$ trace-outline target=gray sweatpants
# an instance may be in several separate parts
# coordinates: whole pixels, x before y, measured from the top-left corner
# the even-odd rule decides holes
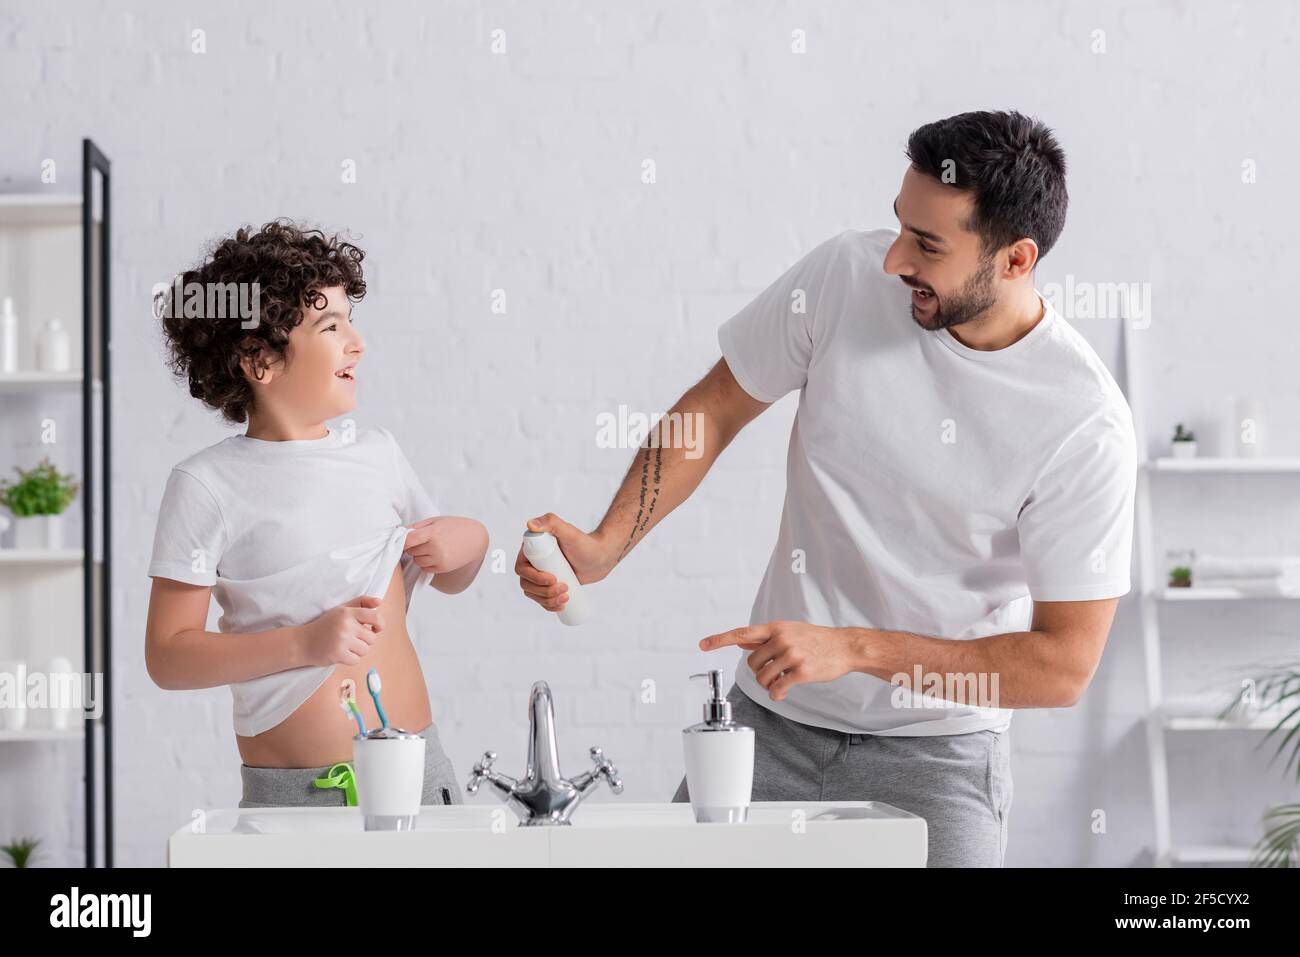
[[[727,695],[735,722],[755,728],[755,761],[752,801],[879,801],[910,812],[927,820],[929,867],[999,867],[1003,865],[1007,836],[1007,820],[1013,795],[1008,732],[979,731],[964,734],[908,737],[855,734],[806,725],[786,718],[754,701],[734,683]],[[687,783],[684,777],[672,801],[689,802]]]
[[[318,788],[312,783],[315,779],[326,776],[332,765],[315,768],[256,768],[241,764],[243,795],[238,808],[277,807],[301,807],[346,806],[346,792],[340,788]],[[417,732],[426,742],[422,805],[464,804],[464,800],[452,764],[442,748],[435,723]]]

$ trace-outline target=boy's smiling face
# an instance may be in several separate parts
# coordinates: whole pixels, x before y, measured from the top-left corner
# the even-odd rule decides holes
[[[291,427],[315,425],[348,412],[355,408],[357,367],[366,344],[351,322],[352,305],[341,285],[320,290],[326,302],[320,307],[304,307],[302,320],[291,330],[283,361],[262,371],[260,381],[250,375],[249,381],[255,391],[255,416]],[[246,375],[250,367],[245,359]]]

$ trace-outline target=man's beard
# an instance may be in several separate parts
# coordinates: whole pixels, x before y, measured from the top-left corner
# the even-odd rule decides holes
[[[982,259],[975,273],[966,280],[958,291],[943,301],[931,290],[935,303],[933,314],[920,316],[915,304],[911,305],[912,319],[925,330],[934,331],[964,324],[982,317],[996,302],[992,258]]]

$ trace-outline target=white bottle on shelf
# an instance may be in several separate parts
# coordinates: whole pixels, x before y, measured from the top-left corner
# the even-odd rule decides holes
[[[523,554],[534,567],[554,575],[568,586],[567,601],[558,619],[566,625],[577,625],[583,623],[590,615],[590,606],[583,588],[561,550],[556,539],[548,531],[525,531],[523,542]]]
[[[51,699],[49,703],[52,730],[68,730],[73,727],[73,721],[78,711],[78,700],[64,700],[77,687],[79,676],[73,670],[70,660],[62,656],[55,656],[50,661],[46,670],[51,687]]]
[[[37,367],[40,372],[65,372],[71,369],[71,351],[70,340],[59,319],[53,317],[46,324],[37,342]]]
[[[1252,458],[1261,457],[1264,453],[1264,428],[1262,404],[1248,397],[1234,396],[1232,400],[1233,412],[1231,442],[1230,446],[1237,457]]]
[[[27,723],[27,669],[26,662],[22,660],[0,661],[0,675],[12,682],[16,692],[12,705],[0,710],[0,730],[18,732],[23,731]]]
[[[0,311],[0,373],[14,373],[18,371],[18,322],[14,309],[12,297],[4,297],[2,311]]]

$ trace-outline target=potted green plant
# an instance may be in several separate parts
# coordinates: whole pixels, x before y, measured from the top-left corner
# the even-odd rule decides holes
[[[1197,455],[1197,444],[1194,432],[1185,429],[1183,424],[1179,423],[1171,440],[1171,457],[1180,459],[1193,458]]]
[[[80,485],[72,480],[72,476],[60,473],[47,457],[34,468],[27,470],[14,466],[19,478],[17,482],[0,481],[0,503],[12,513],[15,519],[15,544],[17,548],[56,549],[62,547],[62,514],[75,497]]]
[[[36,839],[24,838],[0,846],[0,852],[9,860],[9,866],[16,868],[30,867],[31,860],[40,841]]]
[[[1192,572],[1190,568],[1186,566],[1176,566],[1170,570],[1169,577],[1169,587],[1190,587],[1192,580]]]
[[[1283,770],[1288,773],[1294,764],[1296,780],[1300,784],[1300,670],[1292,665],[1277,668],[1255,679],[1256,693],[1248,698],[1245,694],[1238,695],[1218,716],[1226,720],[1236,713],[1256,713],[1270,711],[1281,715],[1263,740],[1267,741],[1275,735],[1282,736],[1272,760],[1288,751]],[[1253,867],[1293,868],[1300,864],[1300,803],[1290,803],[1271,808],[1265,813],[1263,820],[1265,831],[1253,850],[1251,861]]]

